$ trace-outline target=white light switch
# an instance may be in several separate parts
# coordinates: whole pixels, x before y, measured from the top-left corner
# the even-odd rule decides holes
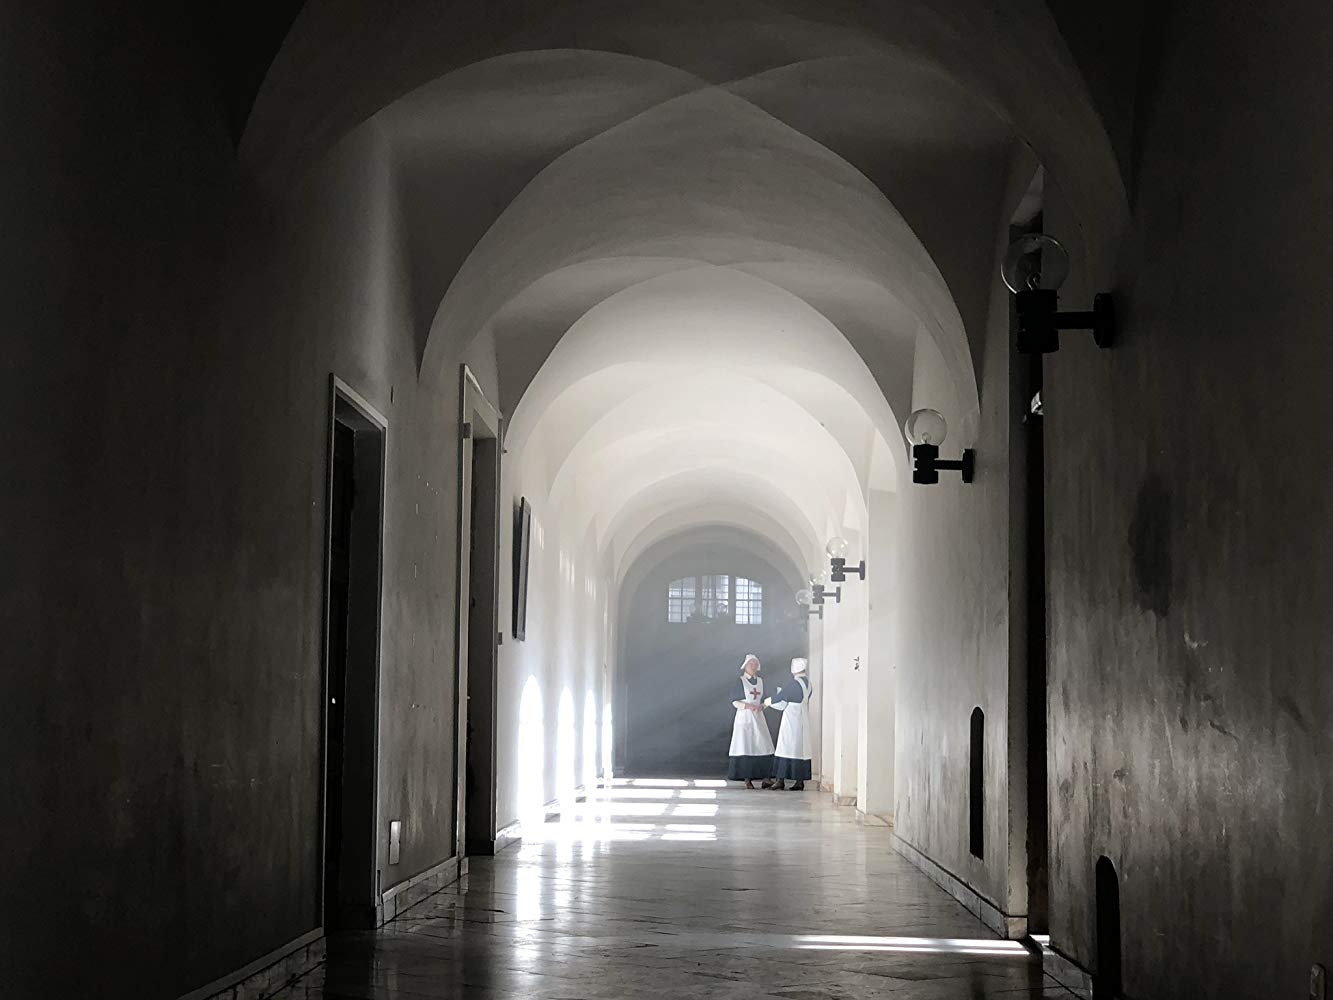
[[[391,821],[390,828],[389,855],[388,862],[391,866],[399,863],[401,851],[401,821]]]

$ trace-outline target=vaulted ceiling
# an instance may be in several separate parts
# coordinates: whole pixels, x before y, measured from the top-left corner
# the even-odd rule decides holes
[[[1114,227],[1125,201],[1115,158],[1075,66],[1043,3],[995,5],[976,0],[641,2],[376,3],[342,0],[303,9],[259,92],[241,148],[247,167],[270,188],[290,184],[349,132],[374,129],[387,151],[407,241],[418,362],[423,371],[445,370],[477,339],[494,346],[511,459],[566,527],[616,557],[642,549],[687,516],[764,524],[774,541],[811,559],[829,531],[864,529],[867,490],[894,488],[905,460],[899,426],[911,407],[913,366],[923,345],[944,362],[964,418],[976,414],[980,351],[1011,162],[1026,150],[1058,176],[1084,226]]]

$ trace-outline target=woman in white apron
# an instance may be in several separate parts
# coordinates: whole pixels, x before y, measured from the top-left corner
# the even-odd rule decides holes
[[[782,791],[785,778],[794,781],[789,790],[803,790],[805,781],[812,777],[812,753],[809,720],[810,686],[807,674],[807,661],[802,657],[791,661],[792,682],[779,688],[772,699],[766,700],[765,705],[783,712],[776,749],[773,787]]]
[[[764,695],[763,682],[759,675],[760,665],[758,658],[751,654],[745,658],[740,677],[733,691],[732,705],[736,710],[729,753],[728,779],[745,781],[745,788],[754,789],[753,779],[767,779],[773,774],[774,746],[764,714]]]

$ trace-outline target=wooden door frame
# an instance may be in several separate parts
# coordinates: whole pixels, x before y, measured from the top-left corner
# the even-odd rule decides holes
[[[370,795],[372,815],[366,833],[370,838],[370,869],[366,875],[372,896],[366,900],[368,926],[374,926],[380,888],[378,867],[380,719],[383,619],[383,580],[389,423],[387,419],[346,381],[331,372],[326,417],[325,495],[324,502],[321,662],[322,667],[320,717],[321,778],[319,815],[320,833],[318,896],[319,933],[327,933],[327,888],[325,881],[328,840],[329,722],[330,649],[333,506],[333,464],[339,402],[349,405],[365,422],[378,430],[380,447],[378,492],[379,514],[377,527],[375,581],[376,603],[374,648],[373,705],[371,711],[373,759],[370,763]],[[352,832],[344,828],[344,837]]]
[[[489,402],[468,366],[460,365],[458,536],[455,673],[455,713],[456,739],[454,769],[455,816],[455,857],[467,856],[466,785],[467,774],[468,666],[471,643],[476,638],[469,635],[469,611],[471,598],[473,459],[474,441],[478,439],[496,440],[495,496],[498,507],[500,495],[503,417],[499,410]],[[492,598],[498,603],[500,533],[498,520],[495,535],[495,593]],[[490,790],[492,841],[495,833],[495,789],[493,781]],[[492,704],[491,739],[495,738],[495,708]],[[483,640],[496,645],[499,635],[494,633]]]

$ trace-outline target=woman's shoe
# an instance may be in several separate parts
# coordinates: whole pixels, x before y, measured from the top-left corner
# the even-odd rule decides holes
[[[776,790],[784,790],[785,786],[785,783],[784,779],[773,779],[768,786]]]
[[[745,782],[745,788],[753,790],[755,786],[754,785],[752,780],[747,779]]]
[[[774,783],[774,778],[766,778],[761,781],[761,788],[766,789],[773,787]]]
[[[797,781],[792,784],[787,790],[798,791],[804,791],[804,781]]]

